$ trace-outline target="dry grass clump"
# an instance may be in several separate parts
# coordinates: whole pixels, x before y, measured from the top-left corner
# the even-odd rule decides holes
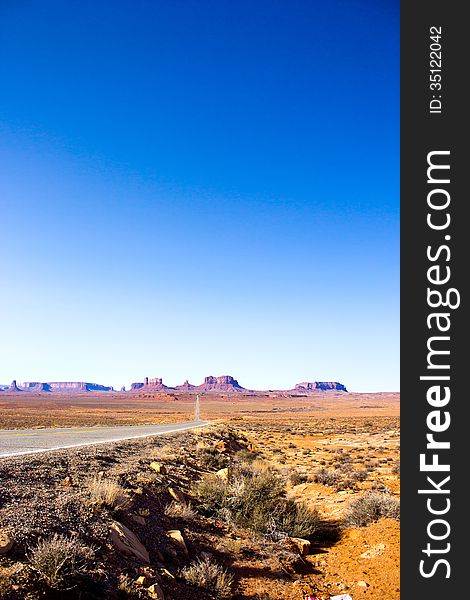
[[[121,510],[129,506],[130,500],[125,489],[116,481],[108,479],[94,478],[88,482],[88,489],[91,495],[92,500],[95,505],[99,507],[104,507],[114,511]]]
[[[94,556],[94,551],[79,540],[74,538],[68,538],[59,534],[55,534],[51,538],[44,540],[40,540],[36,546],[30,551],[29,558],[31,565],[41,576],[50,588],[65,590],[74,588],[78,583],[80,578],[87,570],[91,560]]]
[[[369,472],[365,469],[354,470],[352,464],[348,462],[341,463],[337,463],[336,469],[320,468],[314,474],[314,481],[321,484],[335,488],[337,490],[347,488],[356,488],[358,482],[364,481],[368,478]]]
[[[236,452],[235,457],[234,457],[237,462],[242,463],[250,463],[257,459],[258,458],[258,454],[256,452],[247,450],[248,449],[243,449]]]
[[[345,526],[352,527],[363,527],[383,517],[391,518],[396,520],[400,520],[400,501],[389,494],[377,492],[369,492],[352,502],[345,517],[344,522]]]
[[[227,466],[229,462],[228,458],[223,454],[219,452],[216,448],[204,445],[196,450],[196,454],[197,458],[202,464],[205,468],[213,470],[218,470]]]
[[[167,517],[172,518],[177,518],[185,520],[191,520],[196,517],[196,513],[192,506],[190,502],[179,502],[173,501],[166,505],[164,509],[164,513]]]
[[[122,573],[119,578],[118,587],[117,597],[120,600],[143,600],[148,598],[148,593],[138,588],[133,580],[126,574],[122,575]]]
[[[314,481],[321,484],[334,487],[338,486],[341,480],[341,475],[337,471],[330,469],[325,468],[321,468],[314,473]]]
[[[182,569],[179,574],[190,585],[206,590],[216,598],[221,600],[232,598],[232,591],[234,580],[233,575],[220,565],[206,558],[194,560],[189,566]]]
[[[245,464],[233,468],[228,481],[223,481],[215,476],[204,477],[193,489],[200,502],[201,508],[210,514],[217,514],[239,526],[280,538],[286,535],[301,537],[307,537],[321,534],[321,521],[317,512],[309,509],[302,504],[286,498],[284,483],[278,473],[268,468],[264,462],[254,466]]]

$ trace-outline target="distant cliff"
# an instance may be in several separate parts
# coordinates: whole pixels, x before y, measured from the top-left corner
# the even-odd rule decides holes
[[[204,383],[197,387],[198,390],[205,391],[213,391],[236,392],[241,392],[246,391],[232,376],[228,375],[219,376],[218,377],[210,376],[205,377]]]
[[[84,382],[25,382],[19,385],[17,383],[15,379],[5,391],[12,392],[56,392],[60,393],[67,392],[80,392],[103,391],[113,391],[112,387],[94,383]]]
[[[314,382],[302,382],[295,385],[295,390],[302,391],[342,391],[347,392],[346,388],[343,384],[336,382],[322,382],[316,381]]]
[[[150,378],[146,377],[143,382],[132,383],[131,390],[160,391],[204,391],[209,392],[213,391],[226,392],[241,392],[246,391],[232,376],[228,375],[218,376],[219,377],[209,376],[205,377],[204,382],[200,385],[193,385],[187,380],[181,385],[174,387],[169,387],[163,384],[163,380],[159,378]]]
[[[162,378],[144,378],[143,382],[136,382],[131,384],[130,391],[163,392],[179,391],[194,392],[246,393],[256,393],[256,391],[242,387],[232,375],[210,376],[205,377],[203,384],[197,385],[192,384],[187,380],[182,384],[174,387],[170,387],[164,384]],[[114,391],[113,387],[89,382],[25,382],[18,385],[15,379],[9,386],[0,386],[0,392],[34,392],[38,393],[45,392],[65,393],[106,392]],[[294,389],[286,390],[267,390],[268,392],[288,395],[301,394],[308,395],[321,392],[348,392],[343,384],[336,382],[312,381],[314,382],[303,382],[296,384]],[[121,387],[121,392],[125,392],[125,387]]]

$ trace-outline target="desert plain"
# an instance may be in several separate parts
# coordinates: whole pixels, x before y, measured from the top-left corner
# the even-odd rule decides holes
[[[40,455],[0,459],[0,598],[15,600],[22,598],[153,598],[171,600],[215,598],[301,600],[306,596],[324,599],[347,593],[353,598],[399,598],[399,432],[399,394],[322,392],[313,395],[237,394],[201,394],[201,417],[212,422],[210,426],[180,434],[44,453]],[[0,429],[116,425],[181,422],[194,415],[195,393],[154,393],[144,392],[66,394],[0,393]],[[302,532],[296,524],[289,536],[280,527],[254,526],[250,515],[242,517],[229,505],[210,506],[221,495],[220,480],[227,488],[248,481],[283,485],[278,501],[301,505],[316,515],[319,527]],[[91,551],[87,564],[70,585],[54,582],[43,573],[33,555],[40,543],[56,535],[81,541]],[[112,531],[118,525],[135,535],[146,551],[143,557],[119,544]],[[374,505],[366,516],[354,513],[354,506],[362,498],[383,498],[394,510],[382,513]],[[103,500],[102,486],[111,481],[123,501]],[[200,577],[190,565],[218,565],[219,572]],[[10,540],[8,551],[2,551],[1,536]],[[214,482],[214,489],[200,482]]]

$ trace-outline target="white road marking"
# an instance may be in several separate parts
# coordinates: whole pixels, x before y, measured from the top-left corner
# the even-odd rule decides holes
[[[210,423],[205,421],[185,427],[157,432],[148,433],[134,436],[128,436],[120,438],[115,438],[103,440],[91,441],[87,441],[82,443],[46,448],[34,449],[23,451],[1,454],[0,453],[0,458],[25,455],[71,448],[81,447],[123,441],[134,439],[139,439],[148,437],[159,436],[206,426]]]

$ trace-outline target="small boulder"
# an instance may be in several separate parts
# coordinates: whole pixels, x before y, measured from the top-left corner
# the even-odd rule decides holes
[[[300,538],[296,538],[292,537],[294,538],[290,538],[290,540],[298,550],[301,555],[309,555],[311,552],[311,542],[308,540]]]
[[[179,490],[175,488],[171,487],[168,487],[168,491],[171,497],[178,502],[183,503],[185,503],[186,499],[184,494]]]
[[[187,557],[189,554],[185,541],[180,530],[170,530],[166,532],[169,538],[173,540],[178,547],[184,552]]]
[[[217,477],[223,481],[228,481],[229,477],[229,469],[228,467],[220,469],[216,473],[216,477]]]
[[[370,584],[365,581],[362,580],[357,582],[357,586],[361,587],[366,588],[370,587]]]
[[[146,521],[144,517],[140,515],[134,514],[136,513],[131,513],[129,516],[132,521],[142,526],[144,526],[146,525]]]
[[[10,551],[14,544],[14,539],[5,531],[0,529],[0,555],[8,553]]]
[[[122,553],[128,556],[133,556],[141,562],[146,563],[150,562],[148,553],[146,549],[135,534],[122,524],[116,521],[113,521],[110,527],[111,528],[110,533],[111,540],[117,549]]]
[[[147,589],[150,598],[154,600],[165,600],[165,597],[162,589],[158,583],[155,583],[148,588]]]
[[[149,466],[152,469],[158,473],[163,475],[167,473],[167,469],[165,465],[161,463],[155,462],[151,462]]]

